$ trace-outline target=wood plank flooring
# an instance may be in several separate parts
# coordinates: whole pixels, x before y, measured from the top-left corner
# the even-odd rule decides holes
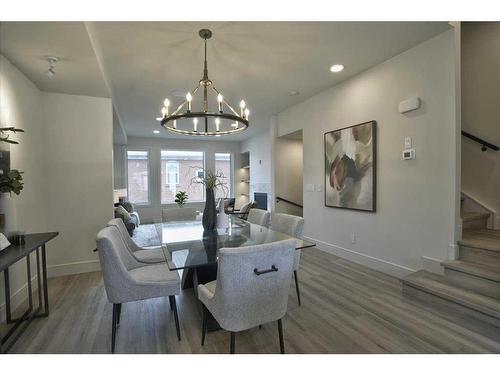
[[[307,249],[302,252],[301,267],[299,273],[302,301],[302,306],[298,307],[293,280],[291,285],[288,312],[284,320],[285,344],[288,353],[500,353],[500,329],[477,322],[477,329],[464,328],[460,316],[455,317],[452,312],[416,302],[402,295],[400,280],[315,249]],[[111,330],[112,305],[107,302],[101,274],[96,272],[49,279],[51,313],[49,318],[35,320],[14,346],[10,353],[109,353]],[[167,297],[123,305],[121,321],[117,335],[116,353],[229,353],[229,333],[222,331],[208,333],[205,347],[201,347],[201,320],[198,304],[190,289],[177,298],[181,328],[182,341],[177,341],[173,315],[170,311]],[[277,323],[236,334],[236,353],[279,353]]]

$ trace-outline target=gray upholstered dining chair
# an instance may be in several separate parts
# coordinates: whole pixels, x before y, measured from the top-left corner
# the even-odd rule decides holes
[[[170,208],[162,209],[162,216],[163,222],[182,221],[192,221],[196,220],[197,212],[195,208],[191,207],[174,207]]]
[[[251,208],[249,211],[248,215],[246,220],[251,223],[267,227],[269,226],[270,214],[268,211],[260,209],[255,208]]]
[[[166,262],[165,256],[161,247],[161,245],[157,247],[153,248],[143,248],[138,246],[129,235],[124,223],[121,218],[110,219],[106,226],[113,226],[117,228],[125,243],[126,248],[138,261],[146,263],[155,263]]]
[[[198,286],[198,297],[203,305],[202,345],[204,344],[207,327],[207,310],[212,314],[222,328],[230,332],[230,353],[235,353],[235,333],[255,327],[270,322],[277,321],[281,353],[285,353],[282,324],[281,320],[286,314],[289,289],[296,243],[294,239],[290,239],[267,244],[236,248],[223,248],[219,250],[217,280]]]
[[[303,237],[304,219],[301,217],[287,214],[279,213],[273,213],[271,218],[270,229],[283,233],[296,238],[302,239]],[[297,250],[295,253],[293,270],[295,282],[298,304],[301,305],[300,291],[298,277],[298,272],[300,261],[301,251]]]
[[[123,303],[161,297],[168,296],[171,310],[173,310],[178,340],[181,340],[179,323],[176,304],[175,295],[180,294],[180,280],[177,272],[169,270],[166,263],[146,264],[137,261],[127,249],[122,237],[115,226],[109,226],[102,229],[97,235],[97,245],[104,281],[105,288],[108,300],[113,306],[111,350],[114,354],[117,325],[120,323],[121,307]]]
[[[244,204],[243,204],[239,210],[234,210],[230,213],[236,215],[240,218],[244,220],[246,220],[250,210],[252,208],[253,204],[253,202],[249,202]]]

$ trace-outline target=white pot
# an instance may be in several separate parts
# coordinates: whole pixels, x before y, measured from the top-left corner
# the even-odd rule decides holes
[[[3,215],[3,222],[0,226],[0,232],[4,233],[8,238],[11,234],[11,233],[17,230],[17,216],[16,203],[15,199],[11,197],[9,193],[0,193],[0,214]]]

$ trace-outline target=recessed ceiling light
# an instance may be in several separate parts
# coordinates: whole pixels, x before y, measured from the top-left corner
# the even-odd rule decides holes
[[[340,64],[335,64],[330,67],[330,71],[335,73],[340,72],[344,69],[344,66]]]
[[[301,93],[297,90],[291,90],[290,92],[289,90],[289,95],[292,96],[297,96]]]
[[[161,132],[158,130],[154,130],[153,133],[158,134]]]

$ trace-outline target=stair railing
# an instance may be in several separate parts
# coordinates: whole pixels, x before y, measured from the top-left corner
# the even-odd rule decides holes
[[[461,133],[464,136],[482,145],[481,149],[484,153],[488,148],[494,151],[499,151],[499,146],[493,144],[486,141],[467,132],[462,130]]]

